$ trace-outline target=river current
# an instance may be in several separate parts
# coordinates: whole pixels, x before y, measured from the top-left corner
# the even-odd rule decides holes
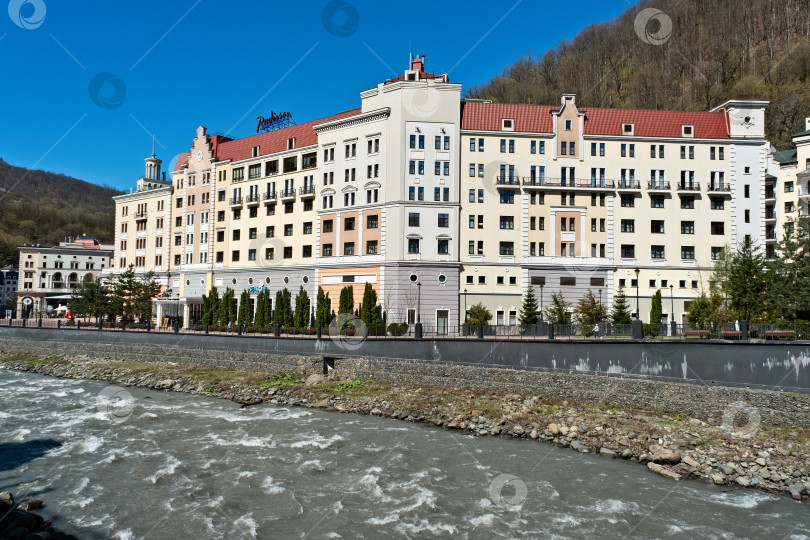
[[[675,483],[656,476],[640,465],[581,454],[526,440],[472,436],[389,419],[265,405],[243,408],[229,401],[207,397],[110,386],[103,382],[61,379],[0,369],[0,489],[45,500],[44,515],[59,514],[56,526],[81,538],[397,538],[422,537],[499,538],[810,538],[810,508],[781,496],[687,481]]]

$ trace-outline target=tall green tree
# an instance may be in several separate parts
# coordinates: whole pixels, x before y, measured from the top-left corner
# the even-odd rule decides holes
[[[262,328],[266,327],[265,312],[265,290],[261,290],[257,295],[256,300],[255,313],[255,317],[254,324],[256,328]]]
[[[692,301],[687,314],[687,319],[691,325],[698,329],[706,329],[711,321],[713,309],[710,301],[703,290],[699,297]]]
[[[607,311],[604,305],[598,300],[589,288],[580,299],[574,309],[574,315],[578,323],[587,326],[594,326],[604,320],[607,315]]]
[[[551,295],[551,305],[546,310],[546,317],[551,324],[570,324],[572,320],[572,314],[570,310],[571,304],[566,301],[562,292],[559,291]]]
[[[295,300],[295,304],[294,323],[297,328],[308,328],[310,325],[310,300],[307,292],[301,284],[299,292]]]
[[[649,321],[650,325],[660,326],[661,321],[663,316],[662,295],[660,288],[653,295],[651,299],[651,304],[650,317]]]
[[[107,313],[110,301],[107,289],[103,284],[100,277],[94,280],[84,281],[72,292],[71,308],[75,314],[93,317],[98,321],[101,316]]]
[[[270,295],[269,289],[264,290],[264,326],[268,327],[274,324],[274,315],[273,306],[274,308],[273,300]]]
[[[719,287],[722,296],[726,298],[730,312],[729,317],[734,316],[738,319],[750,321],[760,318],[764,314],[767,298],[767,284],[765,263],[763,255],[756,249],[750,240],[746,239],[736,250],[724,249],[720,260],[715,264],[714,275],[714,281]]]
[[[331,316],[329,306],[329,294],[324,292],[323,288],[319,286],[316,301],[316,327],[325,328],[329,326]]]
[[[252,325],[253,321],[253,310],[251,304],[250,292],[246,289],[241,292],[238,309],[238,324],[243,325]]]
[[[354,303],[353,288],[350,284],[341,289],[339,304],[338,315],[345,314],[352,314],[354,310]]]
[[[365,285],[361,309],[361,320],[369,327],[373,327],[380,324],[379,311],[379,307],[377,303],[377,294],[370,283],[366,283]]]
[[[161,286],[157,281],[154,271],[147,271],[141,278],[137,280],[133,303],[133,307],[138,316],[141,321],[151,322],[153,310],[153,300],[160,294]]]
[[[766,265],[767,291],[767,309],[774,317],[782,319],[810,319],[810,289],[807,285],[810,281],[810,234],[808,234],[808,218],[804,217],[785,223],[782,240],[776,245],[775,252],[777,256],[767,261]]]
[[[277,324],[285,328],[293,327],[294,323],[294,315],[291,300],[291,295],[288,289],[286,287],[276,293],[276,302],[274,316],[274,324]]]
[[[623,287],[620,287],[619,290],[614,298],[613,309],[611,315],[612,324],[631,324],[632,322],[631,310]]]
[[[133,321],[135,314],[135,299],[138,293],[138,282],[133,264],[130,264],[127,268],[118,274],[109,277],[106,284],[111,293],[110,310],[114,315],[119,316],[126,321]]]
[[[529,286],[523,299],[523,303],[520,312],[519,321],[522,326],[528,326],[536,324],[539,319],[539,310],[538,301],[533,287]]]
[[[220,302],[219,295],[217,288],[213,286],[208,293],[203,295],[203,311],[201,323],[204,325],[211,325],[216,324],[219,320],[218,311]]]
[[[220,316],[219,321],[221,326],[226,326],[230,323],[233,323],[237,321],[237,302],[236,302],[234,290],[229,287],[228,286],[223,294],[220,309]]]

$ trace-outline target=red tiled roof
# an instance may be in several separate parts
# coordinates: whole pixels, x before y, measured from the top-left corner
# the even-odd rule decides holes
[[[292,126],[272,131],[259,133],[254,135],[238,139],[231,139],[218,135],[211,136],[211,140],[214,157],[220,161],[230,160],[235,161],[250,158],[252,154],[252,147],[260,146],[260,155],[266,155],[286,150],[288,138],[295,138],[295,144],[296,148],[317,144],[317,134],[313,128],[314,125],[361,112],[361,108],[355,108],[323,118]],[[190,152],[185,152],[179,155],[174,171],[179,170],[188,162]]]
[[[501,131],[501,118],[513,118],[515,122],[514,131],[540,133],[550,133],[552,129],[552,119],[551,112],[558,109],[546,106],[477,103],[475,102],[463,102],[462,107],[462,115],[461,130]]]
[[[727,127],[726,112],[693,112],[590,108],[580,108],[579,112],[585,112],[585,135],[606,135],[617,136],[622,135],[622,123],[634,123],[634,137],[682,137],[681,125],[694,125],[694,138],[711,138],[722,139],[729,138]],[[462,104],[462,130],[501,131],[501,118],[515,118],[515,132],[552,133],[552,111],[557,111],[560,107],[530,105],[519,105],[467,102]]]

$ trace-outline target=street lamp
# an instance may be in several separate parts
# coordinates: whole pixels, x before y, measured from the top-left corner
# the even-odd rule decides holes
[[[463,292],[464,292],[464,323],[466,323],[467,315],[467,297],[466,299],[467,293],[467,289],[465,288]]]
[[[540,319],[542,322],[543,318],[543,290],[544,284],[542,281],[540,284]]]
[[[637,294],[636,296],[637,302],[636,319],[640,319],[639,293],[639,278],[640,270],[641,269],[637,268],[634,270],[636,277],[636,283]]]
[[[674,284],[670,283],[671,303],[671,309],[670,322],[671,332],[673,335],[675,334],[676,322],[674,318],[675,313],[674,308],[674,298],[673,294],[674,288]]]
[[[421,323],[420,314],[421,316],[421,282],[417,283],[418,294],[417,315],[417,324]]]

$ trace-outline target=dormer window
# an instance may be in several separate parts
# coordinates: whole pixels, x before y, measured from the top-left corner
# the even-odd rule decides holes
[[[419,72],[414,70],[409,70],[405,72],[405,79],[409,81],[415,81],[419,80]]]
[[[295,148],[295,139],[294,137],[292,138],[287,139],[287,150],[291,150]]]
[[[508,118],[503,118],[502,121],[502,130],[505,131],[514,131],[514,119]]]
[[[257,157],[259,154],[259,146],[256,146],[252,147],[252,157]]]
[[[622,126],[622,134],[625,135],[633,135],[634,133],[634,124],[630,123],[623,123]]]
[[[682,125],[682,136],[685,137],[693,137],[694,131],[693,126],[691,125]]]
[[[567,131],[571,131],[572,129],[572,122],[569,118],[568,120],[565,120],[565,130]]]

